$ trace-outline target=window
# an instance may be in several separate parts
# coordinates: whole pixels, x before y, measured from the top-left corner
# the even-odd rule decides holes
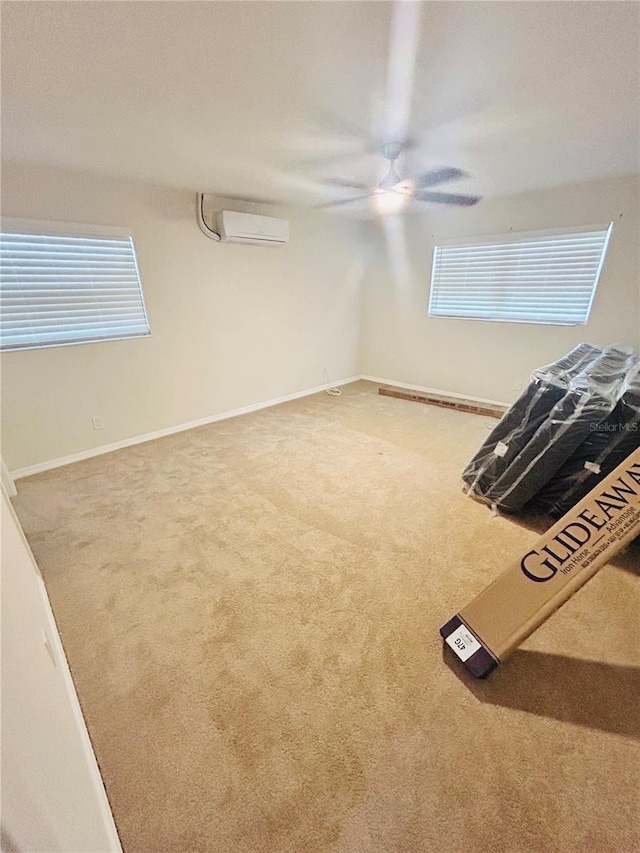
[[[496,238],[488,238],[470,243],[434,247],[429,312],[429,316],[485,320],[568,325],[587,324],[612,228],[611,224],[607,226],[562,233],[522,234]]]
[[[36,223],[24,221],[3,225],[0,235],[0,345],[3,350],[38,348],[146,336],[150,334],[132,237],[129,231],[99,226],[91,227],[52,223]]]

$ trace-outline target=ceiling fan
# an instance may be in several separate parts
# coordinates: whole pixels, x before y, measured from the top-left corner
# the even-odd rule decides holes
[[[369,198],[376,198],[378,207],[381,212],[398,212],[412,201],[426,202],[462,206],[474,205],[481,200],[479,196],[452,194],[429,189],[444,183],[466,177],[466,173],[454,167],[445,167],[422,174],[415,181],[402,179],[396,169],[396,161],[404,149],[402,143],[386,143],[382,149],[382,154],[389,162],[388,172],[376,186],[371,186],[364,183],[338,180],[329,180],[324,183],[337,187],[361,190],[367,190],[366,194],[321,204],[316,207],[327,208],[347,204]]]

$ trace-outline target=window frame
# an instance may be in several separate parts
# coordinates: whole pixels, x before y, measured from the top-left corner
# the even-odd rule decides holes
[[[444,240],[433,244],[427,316],[432,319],[506,323],[551,326],[586,326],[589,322],[602,271],[609,247],[615,222],[611,221],[607,224],[589,225],[527,231],[511,231],[504,233]],[[436,265],[437,249],[458,247],[469,248],[497,243],[508,244],[538,238],[547,238],[578,235],[595,231],[606,231],[600,258],[596,271],[585,320],[581,322],[571,320],[559,321],[533,319],[463,316],[462,315],[431,314],[434,294],[433,284]]]
[[[100,238],[126,238],[130,240],[133,251],[133,257],[141,299],[142,310],[148,331],[144,334],[128,335],[113,337],[101,337],[90,340],[74,340],[3,348],[0,335],[0,354],[37,350],[47,350],[56,348],[150,338],[152,334],[133,232],[131,228],[123,226],[104,225],[1,216],[0,221],[0,234],[32,234],[36,236],[48,236]],[[3,294],[0,287],[0,300]]]

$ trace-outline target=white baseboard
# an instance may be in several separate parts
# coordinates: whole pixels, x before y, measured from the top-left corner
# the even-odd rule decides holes
[[[105,834],[108,840],[109,850],[104,853],[123,853],[121,844],[111,807],[87,728],[74,683],[59,633],[44,581],[34,559],[34,567],[38,575],[37,581],[49,629],[47,633],[53,647],[55,665],[59,668],[70,705],[72,717],[87,766],[88,775],[94,790],[94,795],[103,824]]]
[[[186,423],[89,449],[78,453],[29,466],[11,471],[10,476],[14,481],[18,479],[115,451],[121,449],[201,426],[253,412],[324,391],[330,388],[349,384],[360,379],[359,375],[354,376],[269,400],[213,415]]]
[[[424,393],[456,398],[474,403],[483,403],[508,408],[511,404],[500,401],[492,400],[463,394],[446,390],[406,383],[394,380],[366,375],[362,375],[358,378],[380,384],[393,386],[409,390],[418,391]]]
[[[8,496],[11,497],[15,496],[17,493],[13,478],[6,465],[3,459],[0,459],[1,480],[2,484],[6,491]]]
[[[29,476],[149,441],[204,425],[250,413],[327,390],[328,388],[342,386],[359,380],[363,380],[420,392],[455,397],[467,401],[509,407],[504,402],[474,397],[444,390],[406,383],[390,379],[364,375],[356,375],[347,378],[251,405],[213,415],[186,423],[82,451],[68,456],[46,461],[12,471],[8,474],[13,481]]]

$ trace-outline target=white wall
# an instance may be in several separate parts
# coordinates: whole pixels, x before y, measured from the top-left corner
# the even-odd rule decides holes
[[[599,344],[621,343],[640,345],[640,305],[638,247],[640,228],[640,184],[637,176],[562,187],[482,202],[474,208],[432,208],[423,214],[385,221],[385,228],[372,224],[370,255],[364,282],[361,348],[361,370],[368,375],[507,402],[517,396],[516,385],[525,379],[532,368],[552,361],[584,339]],[[590,321],[587,326],[563,327],[428,318],[427,311],[433,246],[442,240],[519,231],[608,223],[613,220],[615,224]]]
[[[291,243],[279,248],[218,244],[203,236],[195,220],[195,193],[107,178],[85,173],[5,163],[2,174],[3,216],[132,226],[152,332],[151,338],[4,353],[2,357],[3,411],[3,455],[10,471],[325,384],[325,365],[331,382],[358,374],[359,290],[363,263],[357,249],[360,226],[355,222],[319,213],[263,208],[259,212],[291,218]],[[95,432],[90,421],[93,415],[104,416],[105,429]],[[236,204],[239,209],[259,209]]]
[[[42,581],[6,494],[2,490],[2,849],[36,853],[116,853],[121,850],[113,820]]]
[[[361,226],[347,217],[267,208],[261,211],[291,218],[292,243],[279,249],[214,243],[201,234],[194,219],[195,193],[67,171],[8,164],[3,167],[3,215],[10,216],[132,226],[153,334],[151,338],[11,353],[2,355],[3,456],[11,471],[322,385],[325,365],[332,382],[358,373],[490,399],[510,401],[532,368],[555,359],[583,339],[602,344],[618,342],[640,345],[640,295],[638,265],[640,189],[638,177],[606,180],[485,201],[471,209],[433,208],[422,214],[367,224],[368,248],[363,261]],[[615,226],[590,322],[587,327],[560,327],[436,319],[426,317],[432,248],[438,241],[460,237],[610,222]],[[95,415],[104,416],[105,430],[94,431],[90,419]]]

